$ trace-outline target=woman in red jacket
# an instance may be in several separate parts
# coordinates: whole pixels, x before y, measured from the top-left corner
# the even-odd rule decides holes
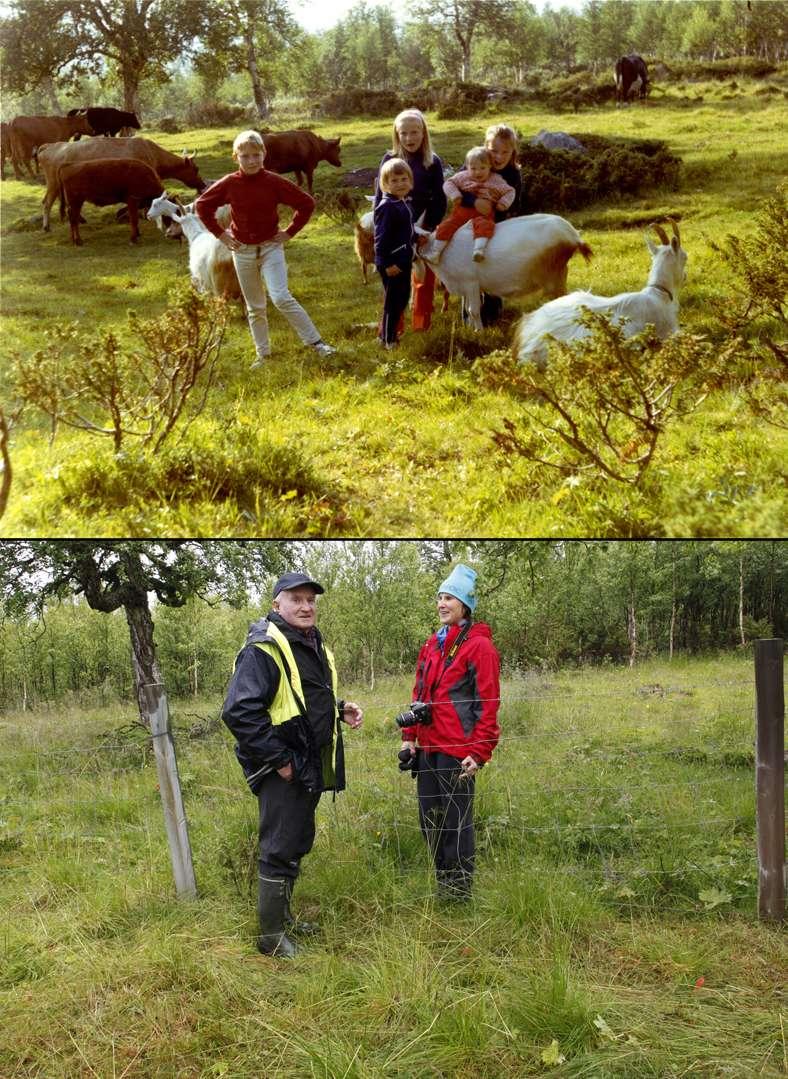
[[[488,624],[473,622],[472,613],[476,605],[475,572],[460,563],[439,587],[437,609],[441,627],[423,645],[418,660],[412,701],[429,704],[428,715],[418,723],[403,728],[403,748],[410,752],[416,774],[421,828],[435,865],[439,893],[443,899],[469,899],[474,868],[474,839],[473,806],[476,773],[490,759],[500,736],[497,714],[500,701],[499,660]]]

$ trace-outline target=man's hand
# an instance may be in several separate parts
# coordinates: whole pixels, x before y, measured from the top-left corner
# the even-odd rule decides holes
[[[294,773],[292,763],[289,762],[281,768],[277,769],[277,773],[281,778],[287,782],[292,782],[294,778]]]
[[[395,265],[390,266],[386,267],[385,272],[386,276],[391,277],[399,275],[403,272],[400,267]]]
[[[363,711],[358,705],[353,702],[344,702],[343,719],[352,729],[357,729],[361,727],[363,718]]]

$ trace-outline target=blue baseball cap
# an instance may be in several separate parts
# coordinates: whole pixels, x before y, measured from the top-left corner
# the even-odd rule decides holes
[[[323,594],[325,590],[320,584],[312,579],[307,575],[303,573],[295,571],[291,571],[282,575],[275,584],[273,590],[273,598],[276,598],[281,591],[294,589],[305,586],[312,587],[317,594]]]

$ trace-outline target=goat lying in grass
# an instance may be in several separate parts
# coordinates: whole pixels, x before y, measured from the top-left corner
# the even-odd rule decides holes
[[[189,267],[194,286],[200,291],[232,299],[242,297],[230,250],[204,226],[196,214],[187,212],[179,202],[169,199],[166,193],[152,202],[148,215],[149,219],[154,220],[166,214],[180,227],[189,244]]]
[[[591,331],[577,320],[583,308],[607,314],[614,323],[621,324],[625,337],[631,337],[640,332],[649,324],[654,326],[657,336],[664,339],[678,331],[678,290],[685,280],[687,256],[681,245],[678,225],[671,220],[673,235],[670,241],[661,225],[653,226],[661,242],[658,247],[646,236],[646,244],[652,256],[652,263],[646,286],[639,291],[618,294],[612,297],[601,297],[588,292],[577,291],[546,303],[530,314],[523,316],[516,328],[513,343],[514,357],[521,363],[532,361],[543,367],[547,359],[548,338],[566,342],[586,337]]]

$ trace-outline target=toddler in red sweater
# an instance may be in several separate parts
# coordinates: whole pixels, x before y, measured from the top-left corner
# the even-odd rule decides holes
[[[252,368],[261,368],[270,351],[266,305],[266,288],[274,305],[288,321],[303,343],[312,347],[321,355],[330,355],[336,350],[326,344],[307,313],[289,291],[283,245],[306,225],[315,207],[315,200],[300,188],[277,174],[264,169],[265,147],[262,137],[256,130],[246,130],[234,139],[232,156],[238,162],[239,170],[228,174],[205,190],[195,202],[195,211],[208,229],[230,249],[247,310],[247,315],[256,353]],[[216,221],[216,209],[226,204],[231,206],[231,221],[227,230]],[[295,212],[288,226],[284,230],[279,227],[278,205],[290,206]]]

